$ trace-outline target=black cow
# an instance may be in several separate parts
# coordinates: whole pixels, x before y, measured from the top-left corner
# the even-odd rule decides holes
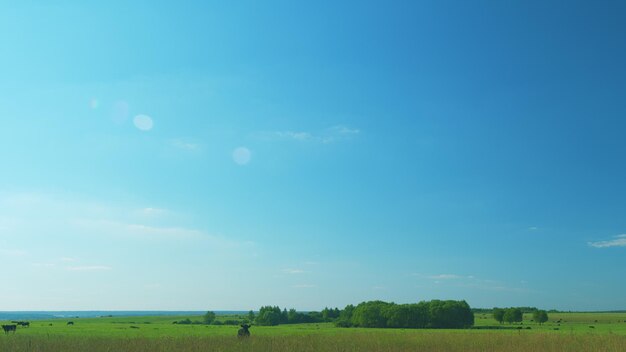
[[[68,320],[67,325],[74,325],[74,322],[73,321],[69,321]]]
[[[2,325],[3,331],[4,329],[5,334],[7,334],[12,331],[14,333],[15,333],[17,325],[13,324],[9,325]]]
[[[250,333],[248,329],[252,326],[247,324],[243,324],[239,326],[241,326],[241,329],[238,330],[238,337],[241,338],[249,337],[250,335]]]

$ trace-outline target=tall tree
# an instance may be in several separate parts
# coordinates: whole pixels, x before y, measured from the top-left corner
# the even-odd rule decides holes
[[[203,320],[204,324],[210,324],[216,319],[216,315],[214,312],[210,311],[209,311],[203,315]]]
[[[504,316],[504,321],[511,323],[518,322],[522,322],[523,318],[523,314],[520,308],[509,308],[505,311]]]
[[[501,324],[503,323],[504,319],[505,310],[500,308],[494,308],[493,311],[493,318]]]
[[[544,310],[537,310],[533,312],[533,318],[535,321],[541,325],[541,324],[546,322],[547,320],[548,322],[548,315],[546,311]]]

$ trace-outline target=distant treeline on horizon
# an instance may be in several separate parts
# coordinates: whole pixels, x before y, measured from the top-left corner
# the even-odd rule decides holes
[[[0,311],[0,320],[45,320],[52,319],[75,318],[91,318],[115,316],[116,317],[141,316],[183,316],[187,315],[192,316],[204,314],[207,311],[101,311],[96,311]],[[219,315],[234,315],[247,313],[247,311],[228,311],[214,311]]]
[[[626,313],[626,310],[611,310],[589,311],[565,310],[549,309],[551,310],[545,310],[549,313]],[[495,308],[472,308],[473,313],[479,313],[492,314]],[[533,307],[515,307],[521,309],[523,313],[532,313],[540,309]]]

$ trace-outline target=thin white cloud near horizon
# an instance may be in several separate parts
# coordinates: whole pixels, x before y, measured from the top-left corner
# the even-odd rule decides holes
[[[112,267],[104,265],[89,265],[87,266],[72,266],[66,267],[66,270],[71,271],[103,271],[112,270]]]
[[[428,275],[416,273],[411,275],[426,279],[437,280],[450,280],[469,279],[473,279],[476,278],[472,275],[462,275],[445,273],[441,274],[434,274]]]
[[[237,240],[223,236],[211,234],[206,231],[179,225],[170,215],[174,213],[166,208],[148,207],[138,207],[87,200],[68,195],[37,193],[17,193],[0,196],[0,211],[10,212],[15,221],[6,222],[5,226],[13,232],[30,237],[31,240],[55,231],[63,233],[67,236],[76,236],[80,237],[91,236],[114,239],[132,238],[146,240],[202,240],[217,249],[223,249],[239,247],[249,247],[255,244],[249,241]],[[68,262],[76,259],[67,255],[59,260]],[[9,254],[8,248],[2,248],[0,254]],[[11,251],[11,255],[17,255],[16,251]],[[1,238],[8,232],[1,232]]]
[[[299,131],[287,130],[263,131],[255,132],[253,135],[257,138],[270,141],[275,140],[279,140],[305,142],[327,144],[348,139],[361,133],[361,129],[354,128],[344,125],[335,125],[318,132]]]
[[[612,240],[599,241],[593,242],[588,242],[588,245],[592,247],[599,248],[621,247],[626,247],[626,234],[622,234],[614,236]]]

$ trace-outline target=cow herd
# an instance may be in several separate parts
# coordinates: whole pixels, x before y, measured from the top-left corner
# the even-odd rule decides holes
[[[14,332],[17,330],[17,326],[28,327],[30,327],[30,322],[24,321],[12,321],[13,324],[2,325],[2,328],[6,335],[10,332],[16,333]]]
[[[30,327],[30,322],[26,321],[11,321],[12,324],[1,325],[2,328],[5,333],[5,334],[9,334],[11,332],[15,333],[17,329],[18,326],[25,327]]]
[[[5,334],[9,334],[11,332],[15,333],[17,329],[17,326],[30,327],[30,322],[24,321],[12,321],[13,324],[1,325],[3,330]],[[249,328],[252,326],[247,324],[242,324],[240,329],[239,329],[237,334],[239,338],[245,338],[250,336]],[[74,321],[69,321],[66,325],[74,325]],[[131,328],[137,328],[139,327],[131,326]],[[53,324],[48,324],[51,325]]]
[[[11,325],[2,325],[3,331],[4,329],[5,334],[8,334],[10,332],[15,332],[16,330],[17,325],[13,324],[9,324]]]

